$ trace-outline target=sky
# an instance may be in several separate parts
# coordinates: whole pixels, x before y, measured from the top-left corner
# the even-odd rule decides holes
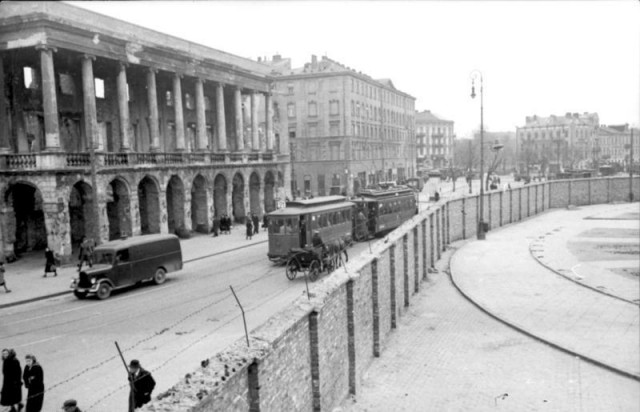
[[[294,68],[310,61],[312,55],[327,56],[374,78],[391,78],[397,88],[415,97],[417,110],[429,110],[441,117],[455,122],[455,132],[459,138],[470,137],[480,124],[480,100],[470,98],[472,71],[482,72],[484,88],[484,124],[487,131],[515,131],[516,127],[524,125],[526,116],[592,112],[598,113],[601,124],[640,124],[640,1],[617,1],[297,1],[286,1],[71,2],[71,4],[250,59],[278,54],[291,59]]]

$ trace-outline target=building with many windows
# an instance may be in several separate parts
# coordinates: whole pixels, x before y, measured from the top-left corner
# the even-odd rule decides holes
[[[558,116],[552,115],[548,117],[527,116],[525,125],[517,128],[516,134],[517,142],[517,150],[519,162],[519,170],[523,171],[536,164],[542,172],[556,172],[561,171],[565,168],[583,168],[592,156],[593,146],[599,125],[599,119],[597,113],[586,113],[581,114],[577,113],[568,113],[564,116]]]
[[[294,192],[303,196],[308,195],[320,196],[335,193],[344,193],[351,195],[368,185],[379,181],[402,180],[415,175],[415,155],[414,112],[415,98],[397,89],[389,79],[375,79],[347,67],[325,56],[319,60],[313,55],[310,62],[299,68],[292,68],[289,60],[276,55],[268,63],[272,65],[275,78],[274,96],[276,116],[279,120],[278,141],[290,146],[292,165],[292,184]]]
[[[454,122],[437,116],[428,110],[420,112],[416,112],[417,159],[419,167],[426,169],[437,169],[452,166],[454,151]]]
[[[125,236],[153,233],[208,231],[213,216],[226,213],[241,222],[250,211],[261,214],[275,208],[277,197],[283,198],[289,171],[288,153],[274,144],[270,66],[61,3],[53,2],[0,3],[0,242],[4,259],[19,253],[48,246],[65,258],[85,235],[104,241]]]
[[[628,124],[622,125],[601,125],[598,130],[597,135],[597,139],[594,148],[595,159],[599,163],[606,163],[615,164],[626,168],[629,164],[631,138],[633,138],[633,148],[634,164],[637,164],[640,156],[640,130],[630,128]]]

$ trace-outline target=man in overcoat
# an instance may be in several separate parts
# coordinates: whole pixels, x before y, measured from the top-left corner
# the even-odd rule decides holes
[[[151,400],[151,395],[156,383],[152,376],[149,372],[142,368],[139,361],[134,359],[130,361],[129,370],[129,379],[132,383],[132,388],[133,394],[130,394],[129,401],[129,412],[131,412],[147,403]]]

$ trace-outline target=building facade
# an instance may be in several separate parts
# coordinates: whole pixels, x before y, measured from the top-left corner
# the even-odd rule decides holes
[[[640,151],[640,130],[630,128],[628,124],[623,125],[601,125],[598,130],[596,142],[594,146],[595,150],[595,158],[600,163],[604,163],[615,164],[621,167],[628,168],[629,164],[631,139],[633,139],[633,152],[634,164],[639,163]]]
[[[454,122],[435,115],[428,110],[416,113],[417,159],[419,166],[424,169],[436,169],[449,167],[453,165],[455,132],[454,131]]]
[[[292,166],[292,190],[300,196],[320,196],[334,193],[352,195],[368,185],[381,181],[400,181],[415,175],[415,131],[414,112],[415,98],[395,88],[390,79],[375,80],[326,57],[319,60],[315,57],[301,68],[291,68],[290,60],[276,56],[268,63],[272,65],[275,78],[274,96],[276,116],[279,120],[278,145],[290,146]]]
[[[593,147],[599,124],[599,119],[597,113],[585,113],[581,114],[577,113],[568,113],[564,116],[558,116],[552,115],[548,117],[531,116],[526,117],[525,125],[517,128],[516,133],[519,164],[519,170],[524,171],[534,166],[539,167],[541,172],[559,172],[566,168],[583,168],[591,158]]]
[[[226,213],[240,221],[250,212],[261,214],[274,209],[278,197],[283,198],[289,171],[288,152],[274,150],[271,67],[62,3],[0,3],[0,230],[3,258],[11,259],[15,254],[48,246],[65,258],[85,235],[102,241],[130,235],[187,231],[208,231],[213,216]]]

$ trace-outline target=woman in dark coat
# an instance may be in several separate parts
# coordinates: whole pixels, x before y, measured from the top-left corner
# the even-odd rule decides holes
[[[44,392],[43,369],[38,363],[34,355],[26,355],[25,360],[26,363],[23,374],[23,379],[25,386],[28,390],[28,393],[26,401],[26,412],[41,412],[44,398]]]
[[[57,270],[55,262],[55,256],[52,250],[51,250],[47,247],[45,250],[45,266],[44,273],[43,277],[47,277],[47,274],[53,272],[55,277],[56,275],[57,277]]]
[[[21,377],[22,373],[20,364],[13,349],[3,349],[2,352],[3,368],[3,384],[0,396],[0,405],[4,406],[8,406],[17,411],[22,409],[22,397],[21,388],[22,384]]]
[[[251,240],[252,238],[253,232],[253,228],[252,221],[248,216],[246,219],[246,239]]]

